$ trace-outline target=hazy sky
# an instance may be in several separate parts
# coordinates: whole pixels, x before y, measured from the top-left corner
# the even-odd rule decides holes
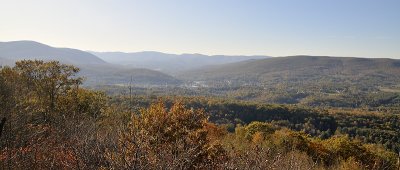
[[[27,40],[32,40],[58,47],[67,47],[97,51],[122,51],[126,52],[145,51],[157,51],[175,53],[230,54],[235,55],[245,54],[250,55],[256,54],[280,56],[301,54],[370,57],[385,57],[400,58],[400,0],[140,0],[0,0],[0,41]]]

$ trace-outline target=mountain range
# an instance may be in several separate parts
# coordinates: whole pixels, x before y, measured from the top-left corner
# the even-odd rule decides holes
[[[58,48],[37,42],[33,41],[13,41],[11,42],[0,42],[0,65],[13,65],[16,61],[25,59],[56,60],[66,64],[72,64],[81,68],[81,75],[87,78],[86,84],[125,84],[132,79],[137,84],[159,85],[180,83],[181,81],[167,74],[177,74],[181,72],[211,65],[218,65],[222,64],[233,63],[250,59],[259,59],[268,58],[268,56],[229,56],[219,55],[211,56],[199,54],[169,54],[157,52],[140,52],[134,53],[112,52],[88,52],[76,49],[68,48]]]
[[[113,84],[128,84],[131,80],[137,85],[180,85],[184,82],[202,82],[234,86],[264,86],[280,84],[290,84],[294,85],[305,84],[321,84],[321,82],[351,86],[357,84],[375,88],[393,86],[398,86],[400,78],[400,60],[393,59],[317,56],[299,56],[279,57],[257,56],[233,56],[217,55],[211,56],[199,54],[168,54],[157,52],[138,52],[134,53],[112,52],[90,52],[68,48],[58,48],[32,41],[15,41],[11,42],[0,42],[0,65],[11,65],[16,61],[25,59],[57,60],[63,63],[76,65],[82,69],[80,75],[86,77],[86,85]]]
[[[85,85],[117,84],[126,84],[132,80],[135,84],[144,85],[173,84],[179,83],[180,81],[173,77],[161,72],[143,68],[138,68],[124,67],[120,65],[112,64],[104,61],[98,57],[90,53],[80,50],[68,48],[57,48],[33,41],[15,41],[11,42],[0,42],[0,65],[13,65],[16,61],[26,59],[35,59],[48,61],[51,60],[56,60],[66,64],[72,64],[81,68],[80,76],[86,77]]]

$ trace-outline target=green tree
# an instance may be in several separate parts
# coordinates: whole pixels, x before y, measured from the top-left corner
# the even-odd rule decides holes
[[[57,105],[57,101],[59,96],[66,95],[68,91],[73,88],[77,88],[82,82],[82,78],[75,77],[78,72],[79,72],[79,68],[75,67],[71,65],[62,64],[57,61],[46,62],[38,60],[24,60],[17,62],[13,69],[21,78],[23,84],[27,86],[27,90],[35,93],[34,97],[35,97],[40,109],[43,113],[44,122],[48,122],[48,115],[55,114]]]
[[[251,140],[254,137],[252,136],[258,132],[259,135],[265,136],[273,133],[275,129],[273,127],[271,124],[263,122],[253,121],[255,122],[252,122],[248,125],[245,128],[246,132],[245,136],[246,138]]]

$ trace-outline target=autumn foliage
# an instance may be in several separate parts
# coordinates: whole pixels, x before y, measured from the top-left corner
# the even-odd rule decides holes
[[[13,67],[5,67],[0,70],[0,117],[3,121],[0,138],[0,169],[394,169],[398,168],[397,155],[377,145],[367,144],[351,139],[345,135],[338,134],[328,138],[313,137],[304,132],[290,130],[272,121],[268,122],[256,121],[234,125],[211,122],[208,117],[212,114],[225,114],[223,113],[208,113],[200,107],[196,108],[188,106],[182,99],[168,102],[161,99],[137,111],[119,104],[124,102],[111,102],[105,93],[81,88],[82,78],[77,76],[79,68],[57,62],[31,61],[20,61]],[[276,111],[283,115],[288,111],[281,108],[274,108],[270,111]],[[292,112],[287,118],[293,120],[299,115]],[[326,121],[319,121],[322,127],[332,119],[326,119]],[[306,114],[307,110],[301,110],[300,114]],[[260,113],[259,117],[269,116]],[[240,105],[234,106],[240,109]]]
[[[182,103],[178,102],[173,104],[171,108],[167,109],[161,100],[146,109],[142,109],[140,113],[132,116],[132,120],[129,124],[126,131],[121,134],[119,141],[118,149],[109,153],[109,158],[113,165],[117,169],[186,169],[195,169],[214,168],[219,166],[224,163],[225,152],[220,144],[210,141],[208,137],[209,131],[207,124],[207,118],[205,114],[202,110],[187,109]]]

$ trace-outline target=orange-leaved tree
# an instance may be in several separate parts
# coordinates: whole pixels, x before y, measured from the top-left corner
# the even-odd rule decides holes
[[[225,157],[225,150],[215,141],[213,142],[207,137],[209,133],[207,126],[207,117],[203,110],[187,109],[181,102],[177,102],[172,105],[170,109],[167,109],[164,102],[160,101],[143,110],[138,114],[132,116],[132,120],[128,126],[126,131],[122,132],[120,139],[119,145],[117,149],[108,153],[108,157],[114,168],[121,169],[153,169],[157,168],[168,169],[173,169],[214,168],[224,163]]]

